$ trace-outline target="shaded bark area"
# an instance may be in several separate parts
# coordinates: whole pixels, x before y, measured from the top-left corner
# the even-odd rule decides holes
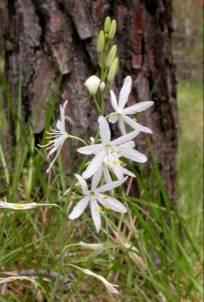
[[[128,74],[133,77],[133,90],[129,100],[129,104],[145,100],[153,99],[155,103],[154,108],[143,114],[140,121],[154,130],[150,144],[156,155],[159,167],[167,189],[171,197],[175,197],[176,174],[177,122],[175,68],[173,62],[171,45],[172,23],[172,6],[170,0],[128,0],[124,1],[114,0],[83,0],[16,0],[8,2],[9,25],[7,34],[6,53],[6,74],[10,84],[12,93],[15,97],[19,75],[20,65],[23,73],[23,104],[25,121],[30,117],[36,134],[42,133],[45,125],[45,115],[51,94],[56,88],[56,81],[58,77],[62,77],[59,102],[63,102],[68,99],[69,103],[67,110],[67,114],[73,121],[71,133],[85,137],[90,137],[96,124],[96,115],[89,96],[83,85],[86,78],[97,71],[97,64],[95,48],[95,40],[98,30],[106,16],[110,15],[116,18],[118,23],[118,33],[116,38],[119,50],[119,54],[121,61],[121,68],[114,87],[117,91],[121,85],[124,77]],[[139,135],[138,147],[147,154],[148,146],[145,136]],[[71,166],[71,154],[67,163]]]

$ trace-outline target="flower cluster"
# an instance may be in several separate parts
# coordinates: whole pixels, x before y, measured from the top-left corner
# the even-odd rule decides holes
[[[123,159],[124,158],[134,162],[143,163],[147,162],[147,157],[135,149],[135,145],[134,138],[141,132],[151,133],[150,129],[139,124],[128,116],[145,110],[154,104],[150,101],[141,102],[125,108],[131,90],[132,80],[130,76],[127,76],[120,91],[118,103],[114,92],[110,89],[110,100],[114,111],[105,116],[101,115],[98,117],[99,135],[98,143],[94,143],[78,148],[78,153],[93,157],[88,163],[86,168],[81,175],[75,175],[81,187],[83,196],[70,213],[69,218],[73,220],[79,217],[89,204],[91,211],[91,215],[97,232],[99,232],[101,225],[101,206],[123,214],[127,211],[126,207],[118,200],[112,197],[111,193],[107,194],[107,192],[112,192],[116,188],[120,186],[127,180],[127,176],[136,176],[129,170],[125,166]],[[79,140],[81,138],[74,137],[66,132],[65,127],[65,109],[67,102],[62,106],[60,106],[60,118],[57,122],[56,126],[57,130],[52,129],[49,133],[49,143],[44,146],[49,148],[48,156],[57,151],[57,154],[47,170],[49,171],[57,157],[64,143],[67,138],[75,138]],[[96,82],[95,76],[91,76],[85,83],[86,86],[90,93],[96,92],[100,84],[100,78]],[[119,129],[122,135],[112,141],[109,122],[114,123],[118,122]],[[91,179],[91,186],[89,190],[86,179]],[[132,130],[127,133],[126,125]]]

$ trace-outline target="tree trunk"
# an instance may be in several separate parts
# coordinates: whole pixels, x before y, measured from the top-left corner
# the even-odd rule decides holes
[[[96,121],[96,114],[88,94],[83,84],[87,77],[97,72],[97,63],[95,47],[95,41],[96,35],[106,15],[114,16],[118,23],[118,30],[116,38],[119,50],[119,56],[121,61],[119,74],[116,81],[115,90],[118,91],[124,77],[129,74],[133,79],[133,88],[129,102],[134,103],[139,101],[152,99],[155,103],[154,108],[143,114],[141,122],[153,129],[152,145],[156,153],[157,159],[162,176],[165,180],[166,187],[171,197],[175,197],[177,133],[176,135],[177,117],[175,68],[173,62],[171,44],[172,22],[172,6],[170,0],[128,0],[124,1],[114,0],[82,0],[14,0],[8,2],[8,8],[9,24],[6,45],[6,74],[11,87],[12,95],[16,95],[17,86],[20,70],[22,70],[23,80],[23,104],[25,121],[30,117],[36,134],[42,133],[45,125],[45,116],[50,95],[56,88],[56,82],[60,75],[62,79],[60,87],[59,102],[63,102],[68,99],[69,103],[66,114],[73,120],[72,134],[90,137]],[[147,145],[143,135],[139,135],[139,149],[147,151]]]

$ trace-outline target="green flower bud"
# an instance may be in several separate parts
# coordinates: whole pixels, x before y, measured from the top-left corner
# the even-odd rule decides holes
[[[97,76],[93,75],[91,76],[86,80],[84,84],[91,95],[95,95],[96,94],[101,82],[99,78]]]
[[[104,49],[105,42],[104,31],[101,30],[98,35],[96,43],[96,48],[98,53],[99,51],[99,53],[103,51]]]
[[[115,45],[113,45],[109,51],[108,54],[106,61],[106,66],[109,67],[111,66],[114,59],[116,55],[117,50],[117,46]]]
[[[109,82],[112,82],[114,79],[118,71],[119,67],[119,59],[117,56],[113,61],[113,62],[109,70],[107,78]]]
[[[112,20],[111,24],[109,28],[108,37],[109,39],[113,39],[115,35],[117,27],[117,25],[116,20]]]
[[[104,23],[104,30],[106,34],[107,32],[108,34],[109,30],[111,23],[111,18],[108,16],[107,16]]]

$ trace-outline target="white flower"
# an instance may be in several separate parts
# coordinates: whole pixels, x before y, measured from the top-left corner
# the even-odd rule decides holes
[[[10,209],[15,210],[27,210],[32,209],[37,207],[46,206],[58,206],[55,204],[45,204],[33,202],[29,203],[12,203],[4,201],[1,201],[0,199],[0,208]]]
[[[113,284],[111,283],[102,276],[91,271],[92,270],[86,269],[82,269],[81,267],[81,270],[84,274],[95,277],[96,278],[102,282],[107,290],[109,292],[113,294],[117,294],[119,293],[117,289],[115,288],[119,286],[115,284]]]
[[[96,94],[98,89],[100,85],[101,80],[97,77],[97,76],[93,75],[91,76],[86,80],[84,84],[88,90],[91,95],[95,95]]]
[[[124,81],[123,85],[120,91],[118,103],[115,94],[112,90],[110,91],[111,97],[111,102],[112,106],[115,111],[110,114],[109,120],[112,124],[118,122],[119,127],[122,134],[126,134],[126,129],[125,124],[128,124],[131,128],[139,130],[141,132],[152,133],[151,129],[148,128],[143,126],[135,121],[136,120],[131,119],[128,115],[132,115],[141,112],[145,110],[153,105],[153,101],[147,101],[141,102],[131,106],[124,108],[128,101],[128,99],[131,89],[132,84],[132,80],[130,76],[127,76]]]
[[[75,206],[69,216],[69,218],[73,220],[79,217],[84,211],[89,203],[90,205],[92,218],[97,231],[99,232],[101,225],[101,221],[100,208],[99,204],[106,208],[111,209],[117,212],[124,213],[127,211],[126,207],[120,202],[116,199],[103,193],[110,191],[119,186],[126,181],[127,178],[118,181],[114,181],[104,185],[97,187],[99,180],[97,176],[92,178],[91,188],[89,191],[87,183],[84,178],[77,174],[75,175],[79,182],[84,196]]]
[[[84,248],[86,248],[92,250],[98,250],[103,248],[105,246],[101,243],[91,243],[79,242],[79,245]]]
[[[113,284],[108,281],[102,276],[98,274],[97,274],[92,271],[88,269],[84,269],[78,266],[71,264],[67,264],[70,266],[81,271],[85,274],[89,276],[92,276],[101,281],[104,285],[109,293],[113,294],[117,294],[119,293],[117,289],[115,288],[119,286],[114,284]]]
[[[88,166],[84,172],[82,176],[87,179],[93,175],[103,167],[111,168],[119,180],[123,177],[123,174],[130,175],[131,172],[121,166],[121,162],[119,160],[120,157],[124,157],[130,160],[137,162],[143,163],[147,161],[147,157],[141,153],[133,149],[134,147],[134,141],[130,141],[137,136],[139,132],[138,130],[133,131],[129,133],[111,141],[111,136],[109,124],[103,116],[99,116],[98,123],[99,121],[99,132],[101,140],[101,144],[94,144],[87,146],[79,148],[78,152],[83,154],[88,155],[94,154],[94,158],[90,162]]]
[[[49,149],[48,157],[57,151],[57,153],[56,155],[50,164],[47,170],[47,174],[49,172],[57,158],[62,147],[65,141],[69,136],[65,128],[65,109],[68,102],[67,100],[63,105],[60,105],[60,117],[57,122],[56,125],[57,130],[53,129],[50,129],[52,130],[47,132],[49,141],[48,144],[42,145],[38,145],[41,147],[46,147],[48,151]]]

